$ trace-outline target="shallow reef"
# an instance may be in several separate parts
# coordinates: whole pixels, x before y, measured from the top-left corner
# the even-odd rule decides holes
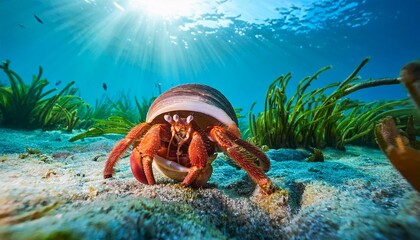
[[[187,188],[156,173],[157,185],[150,186],[141,184],[133,178],[126,155],[117,165],[115,178],[103,179],[102,171],[108,152],[121,136],[115,135],[96,137],[72,143],[67,141],[78,132],[71,134],[54,131],[49,132],[0,129],[0,172],[2,193],[0,197],[0,239],[184,239],[416,239],[420,234],[420,196],[392,166],[380,150],[348,145],[346,152],[326,148],[323,152],[325,162],[306,162],[310,153],[305,150],[284,149],[266,151],[273,164],[268,176],[285,191],[277,195],[262,196],[243,170],[237,169],[220,157],[213,162],[214,172],[209,182],[204,188],[196,189]]]

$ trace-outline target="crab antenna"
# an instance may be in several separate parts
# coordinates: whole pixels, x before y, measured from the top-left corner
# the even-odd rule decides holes
[[[175,129],[174,131],[173,126],[171,126],[171,133],[172,135],[170,140],[169,143],[166,155],[168,156],[166,157],[169,157],[169,153],[170,147],[172,144],[175,134]],[[166,121],[172,125],[173,121],[173,118],[169,115],[171,114],[165,114],[164,117],[165,121]]]

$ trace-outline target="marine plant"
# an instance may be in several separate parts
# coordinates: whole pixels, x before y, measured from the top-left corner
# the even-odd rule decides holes
[[[345,144],[370,134],[373,140],[373,130],[375,122],[381,118],[392,113],[401,117],[412,114],[415,110],[408,99],[386,101],[379,103],[367,103],[343,97],[361,89],[390,84],[398,84],[399,80],[395,78],[360,81],[358,73],[370,58],[365,58],[359,65],[344,81],[331,83],[323,87],[314,89],[309,91],[308,89],[312,82],[319,78],[320,74],[330,69],[330,66],[324,67],[313,75],[304,78],[298,83],[296,91],[288,100],[286,93],[286,88],[292,76],[290,73],[280,76],[269,85],[266,96],[263,112],[256,115],[252,112],[255,104],[251,107],[251,111],[249,115],[249,126],[252,137],[250,141],[260,146],[266,145],[270,148],[293,148],[302,147],[307,148],[311,147],[322,148],[328,146],[343,149]]]
[[[344,133],[341,135],[341,139],[337,139],[337,148],[344,149],[344,145],[348,143],[359,145],[363,145],[372,147],[376,147],[377,145],[375,138],[374,131],[375,124],[381,119],[388,116],[394,117],[399,123],[406,123],[410,117],[415,117],[420,120],[420,114],[418,114],[411,103],[408,99],[402,99],[404,100],[378,101],[365,103],[363,102],[355,107],[341,119],[337,127],[339,129]]]
[[[44,130],[53,129],[61,127],[69,131],[73,129],[78,122],[77,111],[84,103],[81,98],[75,95],[77,89],[73,87],[74,81],[70,82],[60,91],[54,95],[53,93],[58,89],[43,90],[48,86],[49,82],[42,76],[43,70],[40,65],[38,75],[33,75],[32,83],[29,85],[25,84],[21,77],[15,72],[9,68],[10,61],[6,60],[0,65],[0,69],[4,71],[10,82],[10,87],[4,86],[0,87],[0,103],[1,121],[4,126],[15,128],[34,129],[40,128]]]
[[[86,108],[80,109],[81,122],[77,125],[81,129],[87,129],[93,126],[96,120],[99,119],[106,119],[112,115],[111,113],[112,111],[113,106],[114,105],[110,104],[110,99],[105,95],[103,95],[100,99],[96,99],[95,104],[94,106],[88,105],[87,104]]]
[[[54,96],[53,100],[46,104],[39,105],[38,107],[43,109],[35,109],[36,112],[40,112],[43,114],[37,115],[38,119],[37,121],[42,123],[41,128],[44,130],[58,129],[57,128],[70,132],[75,128],[76,128],[80,120],[80,117],[78,113],[80,109],[84,108],[86,104],[84,102],[80,97],[76,95],[77,88],[71,88],[70,86],[74,84],[74,82],[69,83],[59,94]]]
[[[133,106],[126,94],[120,94],[116,101],[106,98],[106,100],[97,101],[97,105],[84,116],[84,119],[87,119],[93,122],[88,130],[71,138],[69,141],[73,142],[74,141],[90,137],[95,137],[107,134],[126,134],[132,128],[139,123],[145,121],[148,109],[155,98],[153,97],[149,99],[143,98],[141,102],[138,101],[137,97],[134,98],[135,106]],[[106,116],[108,112],[109,116]]]
[[[241,108],[234,108],[236,116],[238,120],[238,126],[240,130],[242,139],[243,138],[246,139],[250,137],[248,123],[247,125],[246,115],[243,115],[242,113],[243,109]]]

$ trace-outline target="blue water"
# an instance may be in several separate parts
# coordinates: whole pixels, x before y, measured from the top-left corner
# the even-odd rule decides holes
[[[270,82],[279,75],[292,72],[293,80],[289,85],[289,93],[293,92],[297,83],[302,77],[312,74],[322,67],[330,64],[334,68],[323,74],[312,87],[322,86],[328,83],[345,79],[365,56],[370,56],[371,60],[360,73],[363,78],[398,77],[399,69],[406,63],[420,57],[420,0],[365,0],[361,1],[331,0],[268,1],[236,0],[203,1],[149,0],[102,0],[22,0],[16,1],[0,0],[0,60],[11,59],[11,68],[22,75],[28,83],[36,72],[40,64],[44,67],[44,75],[51,83],[75,81],[82,97],[88,102],[92,103],[104,94],[112,97],[121,92],[132,95],[149,97],[158,95],[158,83],[163,91],[177,84],[194,82],[208,84],[222,91],[235,107],[242,107],[246,112],[254,101],[258,102],[257,109],[262,109],[265,92]],[[360,91],[349,96],[369,101],[407,97],[403,86],[390,86]],[[7,84],[7,78],[1,72],[0,81]],[[103,83],[107,83],[107,90],[103,90]]]

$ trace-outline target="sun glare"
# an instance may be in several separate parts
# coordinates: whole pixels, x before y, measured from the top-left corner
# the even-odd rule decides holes
[[[144,12],[144,13],[156,16],[177,18],[180,17],[187,17],[196,14],[197,11],[200,4],[198,3],[201,1],[193,0],[132,0],[129,4],[129,9],[125,10],[131,10]]]

